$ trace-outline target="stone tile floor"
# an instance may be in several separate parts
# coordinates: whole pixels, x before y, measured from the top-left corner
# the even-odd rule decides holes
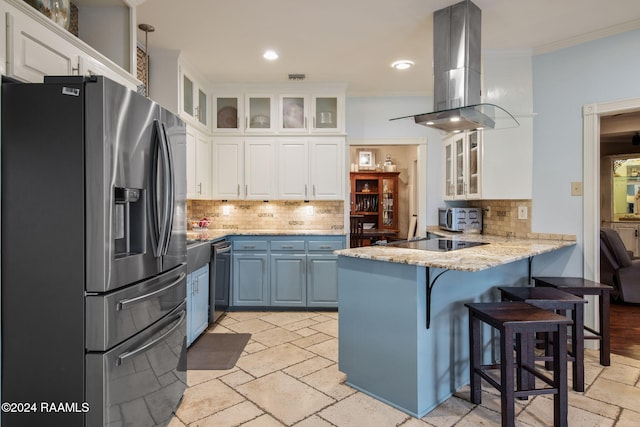
[[[474,405],[468,401],[468,385],[420,420],[414,418],[344,384],[345,375],[338,371],[338,312],[231,312],[205,333],[251,333],[252,337],[234,369],[220,371],[189,370],[187,376],[189,387],[169,427],[198,426],[228,427],[232,426],[265,427],[277,426],[320,427],[331,426],[348,427],[500,426],[500,397],[489,384],[483,385],[482,405]],[[611,367],[599,366],[597,351],[585,350],[585,393],[569,391],[569,426],[583,427],[594,426],[640,426],[640,361],[611,354]],[[553,426],[552,397],[538,396],[517,403],[517,426]]]

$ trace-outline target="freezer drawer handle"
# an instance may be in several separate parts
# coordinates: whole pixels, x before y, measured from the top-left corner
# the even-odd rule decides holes
[[[153,297],[167,290],[176,285],[184,279],[186,275],[185,273],[181,273],[177,279],[168,285],[162,288],[144,295],[139,296],[135,298],[127,299],[122,300],[117,303],[116,310],[120,311],[126,308],[126,306],[144,301]]]
[[[161,336],[145,345],[138,348],[132,351],[126,352],[122,354],[117,357],[115,362],[116,366],[120,366],[127,358],[133,357],[148,350],[164,340],[168,336],[176,330],[184,321],[186,317],[186,310],[182,310],[176,323],[171,329]]]

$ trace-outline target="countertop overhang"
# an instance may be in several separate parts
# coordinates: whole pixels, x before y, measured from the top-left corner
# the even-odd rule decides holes
[[[566,239],[538,239],[510,238],[490,235],[441,233],[437,232],[447,238],[464,241],[482,242],[489,244],[446,252],[431,251],[401,248],[390,246],[372,246],[346,249],[335,251],[337,255],[342,256],[405,264],[450,270],[473,272],[490,268],[528,258],[565,247],[576,245],[575,236],[566,235]]]

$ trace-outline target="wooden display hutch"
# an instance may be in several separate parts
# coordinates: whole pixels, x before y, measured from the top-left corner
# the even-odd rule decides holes
[[[350,172],[351,184],[351,215],[364,215],[365,237],[368,230],[376,230],[381,232],[394,233],[398,233],[398,180],[399,172]]]

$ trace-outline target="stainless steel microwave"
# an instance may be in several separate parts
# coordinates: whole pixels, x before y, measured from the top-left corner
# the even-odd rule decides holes
[[[468,208],[450,207],[448,208],[439,208],[439,225],[440,229],[450,231],[472,233],[482,233],[482,212],[480,208]]]

